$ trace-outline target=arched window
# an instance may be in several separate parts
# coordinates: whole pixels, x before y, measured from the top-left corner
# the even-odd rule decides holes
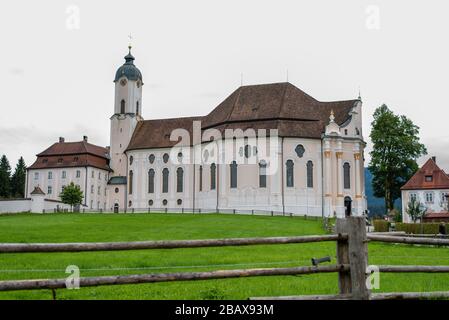
[[[344,188],[346,189],[350,189],[350,164],[346,162],[343,166],[344,174],[343,181],[344,179]]]
[[[163,181],[162,192],[164,193],[168,193],[169,174],[169,170],[166,168],[164,168],[162,172],[163,176]]]
[[[210,167],[211,183],[211,190],[215,190],[216,188],[216,167],[215,163],[212,163]]]
[[[202,191],[203,177],[203,168],[201,165],[199,168],[199,191]]]
[[[293,160],[288,160],[286,163],[286,186],[289,187],[294,187],[294,164]]]
[[[155,171],[152,169],[150,169],[148,173],[148,192],[150,193],[154,193],[154,189]]]
[[[266,171],[267,165],[265,161],[263,159],[259,164],[259,187],[262,188],[266,188],[267,184],[267,180]]]
[[[137,101],[136,104],[136,114],[139,115],[139,101]]]
[[[183,192],[183,170],[180,166],[177,170],[177,192]]]
[[[120,113],[123,114],[125,113],[125,101],[124,99],[122,100],[121,101]]]
[[[129,175],[129,194],[131,195],[133,192],[133,172],[134,171],[130,170]]]
[[[307,164],[307,187],[309,188],[313,188],[313,163],[312,161],[308,161]]]
[[[230,187],[233,188],[237,188],[237,165],[236,161],[233,161],[230,165]]]

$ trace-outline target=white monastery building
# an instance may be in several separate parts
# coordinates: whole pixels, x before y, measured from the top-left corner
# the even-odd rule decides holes
[[[365,144],[362,133],[362,99],[330,102],[320,102],[288,82],[245,86],[239,87],[207,115],[183,118],[144,120],[142,116],[143,103],[142,88],[144,84],[142,74],[136,66],[131,49],[115,75],[115,101],[111,117],[110,147],[103,148],[89,143],[86,136],[81,142],[66,142],[63,138],[38,155],[35,163],[28,168],[26,197],[38,187],[45,193],[47,198],[57,201],[62,188],[72,182],[79,185],[85,196],[82,207],[88,210],[128,212],[153,210],[219,212],[258,210],[268,212],[321,216],[362,215],[367,209],[364,182],[364,152]]]

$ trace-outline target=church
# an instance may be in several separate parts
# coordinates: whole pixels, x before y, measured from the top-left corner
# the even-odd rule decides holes
[[[296,215],[329,216],[362,215],[367,209],[364,182],[364,141],[362,131],[362,99],[327,102],[318,101],[289,82],[240,86],[207,115],[167,119],[143,119],[142,111],[145,106],[142,94],[144,80],[129,47],[124,64],[119,67],[114,77],[115,101],[110,119],[110,146],[104,147],[91,144],[86,136],[79,142],[67,142],[63,138],[39,154],[35,162],[27,169],[26,198],[37,188],[49,199],[58,202],[60,191],[72,181],[80,187],[84,194],[82,207],[85,211],[128,212],[166,211],[171,212],[259,212]]]

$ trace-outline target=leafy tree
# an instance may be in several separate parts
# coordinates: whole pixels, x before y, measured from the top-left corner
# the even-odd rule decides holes
[[[11,168],[8,160],[6,156],[4,155],[3,154],[0,160],[0,198],[6,198],[10,197],[11,191],[11,183],[10,179],[11,175]]]
[[[73,207],[82,203],[82,199],[84,198],[83,191],[81,191],[80,187],[71,182],[69,185],[64,188],[60,195],[61,199],[62,202],[71,206],[71,211],[73,211]]]
[[[410,202],[408,204],[406,212],[411,218],[415,224],[418,219],[422,219],[425,216],[427,209],[424,205],[422,205],[420,201],[418,201],[414,198],[412,198]]]
[[[425,146],[419,142],[419,127],[415,125],[412,121],[405,116],[394,114],[385,104],[375,110],[370,137],[373,144],[373,149],[370,154],[371,158],[369,169],[373,175],[372,185],[375,197],[384,197],[386,210],[389,211],[394,208],[394,201],[401,196],[400,188],[405,182],[409,180],[418,169],[416,161],[417,158],[427,153]]]
[[[26,166],[23,157],[20,157],[17,164],[14,172],[11,178],[11,196],[16,197],[24,197],[25,185],[26,170]]]

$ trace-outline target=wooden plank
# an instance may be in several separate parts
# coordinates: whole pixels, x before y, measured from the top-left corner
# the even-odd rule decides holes
[[[337,241],[336,255],[337,253],[337,264],[349,264],[349,248],[348,239],[341,239]],[[350,294],[352,290],[351,280],[351,276],[349,271],[340,271],[338,279],[339,293],[342,294]],[[336,231],[339,233],[347,232],[347,224],[344,219],[337,219],[336,224]]]
[[[392,243],[416,244],[439,245],[448,246],[449,244],[449,239],[445,239],[423,238],[416,238],[404,236],[394,236],[376,235],[370,234],[366,236],[369,240],[374,241]]]
[[[434,292],[404,292],[382,293],[371,294],[370,300],[394,300],[401,299],[408,300],[413,299],[411,300],[422,299],[449,299],[449,291],[436,291]]]
[[[366,237],[366,223],[364,217],[352,216],[337,220],[338,227],[340,231],[348,234],[348,246],[350,270],[351,286],[352,299],[359,300],[364,300],[369,298],[370,291],[368,289],[366,285],[366,273],[368,257],[368,253]]]
[[[337,272],[343,269],[349,269],[349,265],[330,265],[328,266],[316,266],[281,268],[253,269],[231,270],[225,270],[205,272],[165,273],[167,274],[144,274],[134,275],[112,276],[92,277],[80,278],[80,287],[86,287],[108,285],[117,285],[176,281],[183,281],[198,280],[217,279],[247,277],[264,276],[293,275],[304,274],[329,273]],[[0,291],[29,290],[49,289],[66,288],[66,279],[47,279],[43,280],[18,280],[0,281]]]
[[[269,297],[252,297],[248,299],[250,300],[347,300],[352,299],[352,295],[350,294],[338,294],[334,295],[311,295],[295,296],[291,296]]]
[[[0,253],[38,252],[70,252],[93,251],[133,250],[148,249],[165,249],[188,248],[211,247],[237,246],[283,244],[306,243],[328,241],[336,241],[340,239],[344,239],[348,235],[323,235],[319,236],[278,237],[258,238],[237,238],[223,239],[201,240],[147,241],[129,242],[86,243],[36,243],[32,244],[20,243],[0,243]]]
[[[449,266],[433,266],[419,265],[421,266],[415,265],[383,265],[379,266],[379,272],[396,273],[449,273]]]

